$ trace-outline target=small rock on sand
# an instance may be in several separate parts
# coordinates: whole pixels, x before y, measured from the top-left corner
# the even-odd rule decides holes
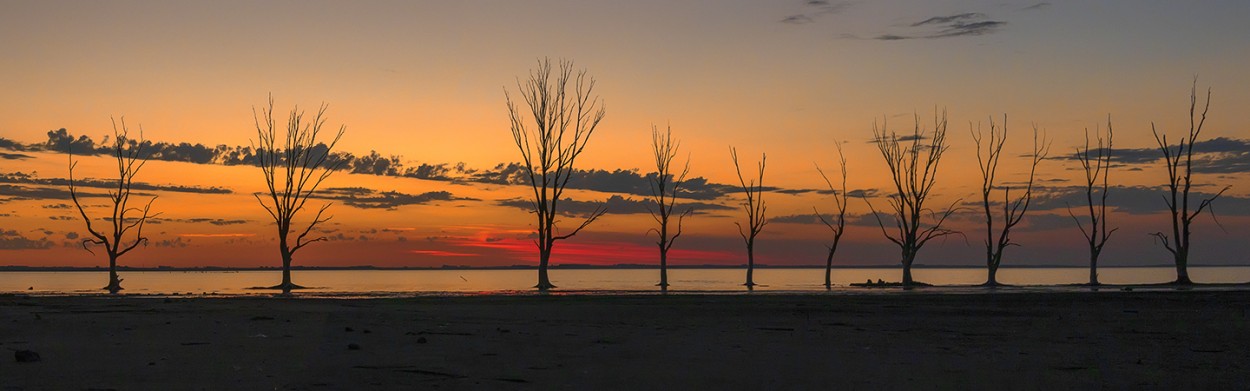
[[[351,343],[347,345],[348,350],[360,350],[360,346],[359,345],[354,343]]]

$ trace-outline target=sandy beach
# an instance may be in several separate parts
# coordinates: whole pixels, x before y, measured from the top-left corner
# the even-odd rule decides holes
[[[942,293],[941,289],[890,294],[830,295],[507,296],[350,299],[241,297],[215,298],[0,296],[0,390],[83,389],[286,389],[305,390],[372,389],[1213,389],[1243,388],[1250,359],[1245,347],[1250,346],[1250,291]],[[17,362],[18,350],[38,353],[38,362]]]

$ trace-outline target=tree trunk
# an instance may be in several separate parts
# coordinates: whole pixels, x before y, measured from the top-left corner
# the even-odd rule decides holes
[[[1181,253],[1178,248],[1178,254],[1175,259],[1177,271],[1177,278],[1174,284],[1180,284],[1184,285],[1193,284],[1189,276],[1187,268],[1187,254]]]
[[[1091,251],[1090,265],[1090,269],[1089,284],[1092,286],[1100,285],[1098,278],[1097,269],[1098,253],[1095,251]]]
[[[746,274],[746,281],[744,285],[750,288],[756,285],[753,281],[753,268],[754,264],[753,259],[753,244],[748,243],[747,247],[748,253],[748,262]]]
[[[116,294],[123,289],[121,286],[121,280],[117,274],[116,265],[117,254],[109,254],[109,282],[105,289],[109,291],[110,294]]]
[[[989,287],[995,287],[999,285],[996,278],[996,274],[998,270],[998,266],[994,265],[989,265],[988,270],[987,281],[985,285]]]
[[[292,255],[285,249],[283,249],[282,254],[283,259],[282,282],[280,286],[284,294],[290,294],[293,286],[291,279],[291,271]]]
[[[836,249],[831,249],[829,253],[826,261],[825,278],[825,286],[827,290],[831,290],[831,277],[832,261],[835,254]]]
[[[551,253],[550,245],[545,249],[540,249],[540,262],[538,268],[538,284],[534,287],[541,291],[545,291],[555,287],[550,281],[548,275],[548,266]]]
[[[915,257],[915,252],[908,249],[903,251],[903,260],[902,258],[903,269],[902,284],[904,288],[909,288],[914,284],[911,271],[911,267]]]
[[[663,248],[663,244],[661,244],[660,257],[660,281],[658,285],[663,290],[667,290],[668,285],[669,287],[667,276],[667,250]]]

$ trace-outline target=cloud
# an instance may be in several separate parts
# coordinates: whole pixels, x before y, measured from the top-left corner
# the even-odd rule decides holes
[[[130,185],[132,190],[143,191],[158,191],[209,194],[231,194],[232,190],[220,187],[206,187],[171,185],[159,185],[141,182],[134,182]],[[51,186],[67,189],[70,181],[66,178],[39,178],[31,174],[19,172],[0,173],[0,183],[6,183]],[[105,180],[89,178],[75,179],[75,186],[83,188],[113,189],[117,187],[117,180]],[[64,198],[68,198],[68,193],[66,189]]]
[[[0,152],[0,159],[9,160],[19,160],[32,158],[32,156],[23,154],[13,153],[8,153]]]
[[[339,187],[321,190],[313,194],[312,198],[341,201],[348,206],[364,209],[381,209],[394,210],[401,206],[426,204],[437,201],[477,201],[477,199],[453,196],[449,191],[436,191],[417,194],[410,194],[394,191],[381,191],[360,187]]]
[[[966,20],[977,20],[986,18],[986,15],[981,13],[964,13],[955,15],[934,17],[909,25],[912,27],[917,27],[927,25],[945,25],[953,23],[961,23]]]
[[[557,203],[559,213],[567,216],[588,217],[600,207],[605,207],[608,214],[651,214],[649,207],[653,207],[653,201],[646,199],[638,199],[623,197],[619,195],[613,195],[604,201],[578,201],[567,197]],[[715,210],[733,210],[737,207],[718,204],[698,202],[678,203],[674,208],[675,213],[680,213],[690,208],[697,214]],[[500,200],[498,205],[527,210],[533,210],[533,204],[531,200],[519,198]]]
[[[1040,2],[1035,4],[1025,7],[1020,10],[1025,11],[1032,11],[1044,9],[1050,7],[1052,4],[1048,2]]]
[[[51,248],[55,245],[46,238],[32,239],[26,237],[16,230],[0,230],[0,250],[15,250],[38,249],[47,249]]]
[[[4,196],[13,197],[0,202],[15,200],[50,199],[56,199],[63,200],[71,198],[68,190],[58,188],[32,187],[4,184],[0,184],[0,196]],[[108,195],[103,193],[79,192],[78,195],[81,198],[108,197]]]
[[[808,224],[824,225],[815,213],[809,213],[803,214],[787,215],[770,218],[769,221],[773,223]],[[877,227],[877,221],[871,213],[859,214],[854,214],[848,213],[846,217],[847,225],[856,226],[868,226]],[[832,223],[836,222],[836,216],[827,213],[823,213],[819,216]]]
[[[1113,186],[1109,188],[1108,206],[1119,212],[1137,215],[1160,213],[1168,210],[1163,198],[1165,191],[1162,187],[1130,186]],[[1055,187],[1041,186],[1034,189],[1035,193],[1030,209],[1039,211],[1058,210],[1066,210],[1070,205],[1079,216],[1081,207],[1086,204],[1084,186],[1071,186]],[[1213,208],[1218,215],[1250,216],[1250,198],[1233,196],[1225,194],[1213,202]],[[1210,197],[1215,194],[1193,190],[1190,194],[1191,207],[1196,207],[1199,201]]]
[[[1238,139],[1223,137],[1219,137],[1210,140],[1200,141],[1193,145],[1194,157],[1193,171],[1197,173],[1218,173],[1225,174],[1250,172],[1250,139]],[[1112,161],[1118,165],[1144,165],[1159,162],[1163,156],[1159,148],[1155,147],[1148,148],[1137,148],[1115,149],[1110,150]],[[1075,153],[1056,155],[1053,159],[1068,160],[1080,160]],[[1090,151],[1091,155],[1098,154],[1096,149]],[[1175,151],[1177,146],[1173,145],[1171,149]]]
[[[931,17],[908,25],[905,32],[884,34],[878,35],[873,39],[889,41],[921,39],[934,39],[984,35],[997,32],[1008,22],[999,20],[989,20],[987,15],[979,12],[969,12],[959,14]]]
[[[528,185],[525,168],[521,163],[501,163],[490,169],[472,169],[461,163],[429,163],[405,162],[400,155],[386,155],[372,150],[368,155],[357,156],[346,152],[331,153],[329,161],[340,166],[342,170],[356,174],[400,177],[457,183],[471,183],[509,185]],[[152,160],[225,165],[256,165],[256,150],[247,146],[232,147],[225,145],[210,147],[200,144],[158,142],[144,141],[144,157]],[[567,188],[643,196],[651,195],[650,181],[656,174],[623,169],[605,170],[572,170]],[[48,139],[43,143],[25,145],[0,138],[0,148],[27,151],[64,152],[73,150],[75,154],[96,155],[110,153],[111,145],[99,144],[87,136],[75,137],[64,128],[48,132]],[[736,185],[713,183],[702,177],[686,179],[681,192],[681,198],[696,200],[711,200],[742,191]],[[228,194],[232,190],[216,187],[204,188],[200,187],[166,186],[136,183],[135,190],[167,191],[218,194]],[[37,179],[21,172],[10,174],[0,174],[0,183],[24,183],[65,186],[66,179]],[[88,179],[81,182],[83,187],[114,187],[108,181]],[[817,1],[807,6],[841,9],[843,2],[825,2]],[[314,148],[324,154],[327,148],[324,144]],[[785,190],[767,187],[767,191]],[[396,192],[395,198],[404,198]]]
[[[803,7],[800,12],[783,18],[780,22],[786,24],[799,25],[811,23],[826,15],[842,13],[854,4],[850,1],[809,0],[804,2]]]

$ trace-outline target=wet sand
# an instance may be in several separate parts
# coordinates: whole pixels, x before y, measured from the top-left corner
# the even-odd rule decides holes
[[[352,299],[298,298],[0,297],[0,390],[75,389],[299,389],[934,389],[1215,389],[1244,388],[1250,368],[1250,291],[940,293],[937,289],[892,294],[830,295],[507,296]],[[20,349],[39,353],[39,362],[18,363],[13,356]]]

